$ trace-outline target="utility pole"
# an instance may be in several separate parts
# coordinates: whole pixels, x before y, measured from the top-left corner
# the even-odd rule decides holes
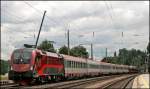
[[[107,59],[107,47],[106,49],[106,52],[105,55]]]
[[[93,61],[93,40],[92,38],[91,46],[91,58]],[[91,37],[94,38],[94,32],[92,34],[93,36]]]
[[[93,44],[91,42],[91,58],[93,61]]]
[[[38,35],[35,46],[36,49],[37,47],[37,46],[40,34],[43,23],[46,12],[45,10],[44,13],[40,27]]]
[[[68,55],[70,55],[70,43],[69,34],[69,30],[68,28],[67,36],[68,48]]]

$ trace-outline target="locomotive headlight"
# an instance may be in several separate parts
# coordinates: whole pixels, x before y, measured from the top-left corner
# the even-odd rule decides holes
[[[10,66],[10,70],[13,70],[12,66]]]
[[[33,66],[32,67],[31,65],[30,70],[33,70]]]

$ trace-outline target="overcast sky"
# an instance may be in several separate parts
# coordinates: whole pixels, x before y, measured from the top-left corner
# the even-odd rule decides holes
[[[57,42],[53,45],[58,49],[62,46],[67,44],[67,39],[65,34],[69,28],[70,32],[70,41],[71,47],[76,46],[80,44],[86,44],[85,46],[90,54],[90,45],[91,41],[94,45],[93,50],[94,48],[94,58],[101,59],[105,56],[105,48],[108,48],[108,56],[112,56],[114,52],[121,48],[125,48],[129,49],[133,48],[142,50],[142,51],[146,50],[147,45],[149,40],[149,1],[1,1],[1,58],[6,60],[10,59],[11,54],[14,49],[23,47],[23,44],[27,43],[30,44],[35,44],[35,42],[40,25],[44,10],[46,10],[46,17],[45,17],[40,37],[39,43],[45,39]],[[123,31],[123,36],[121,35]],[[35,38],[33,37],[35,33]],[[93,33],[94,31],[94,37]]]

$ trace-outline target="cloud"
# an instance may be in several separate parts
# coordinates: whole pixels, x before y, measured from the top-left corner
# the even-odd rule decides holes
[[[148,43],[149,21],[149,2],[145,1],[120,1],[122,2],[116,1],[60,1],[1,1],[1,31],[2,33],[1,38],[2,50],[1,55],[2,53],[2,58],[7,60],[10,56],[12,51],[17,48],[23,47],[23,44],[27,43],[31,44],[35,44],[34,34],[36,38],[40,25],[44,11],[45,9],[47,12],[44,21],[39,41],[39,45],[45,39],[54,41],[57,43],[53,45],[57,48],[57,49],[64,45],[67,45],[67,39],[65,35],[68,29],[70,30],[70,41],[71,47],[76,46],[82,43],[87,49],[90,53],[90,45],[91,41],[94,45],[94,58],[101,58],[105,56],[105,49],[108,48],[108,54],[109,56],[113,55],[113,52],[118,51],[119,48],[125,48],[129,49],[133,48],[143,50],[145,50]],[[124,34],[123,38],[121,35],[122,31]],[[141,36],[133,36],[136,34]],[[94,38],[92,33],[94,32]],[[82,37],[78,36],[82,34]]]

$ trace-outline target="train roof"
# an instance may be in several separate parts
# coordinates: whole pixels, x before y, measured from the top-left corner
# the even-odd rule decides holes
[[[75,61],[82,62],[86,62],[86,59],[84,58],[71,56],[62,54],[65,60]]]

